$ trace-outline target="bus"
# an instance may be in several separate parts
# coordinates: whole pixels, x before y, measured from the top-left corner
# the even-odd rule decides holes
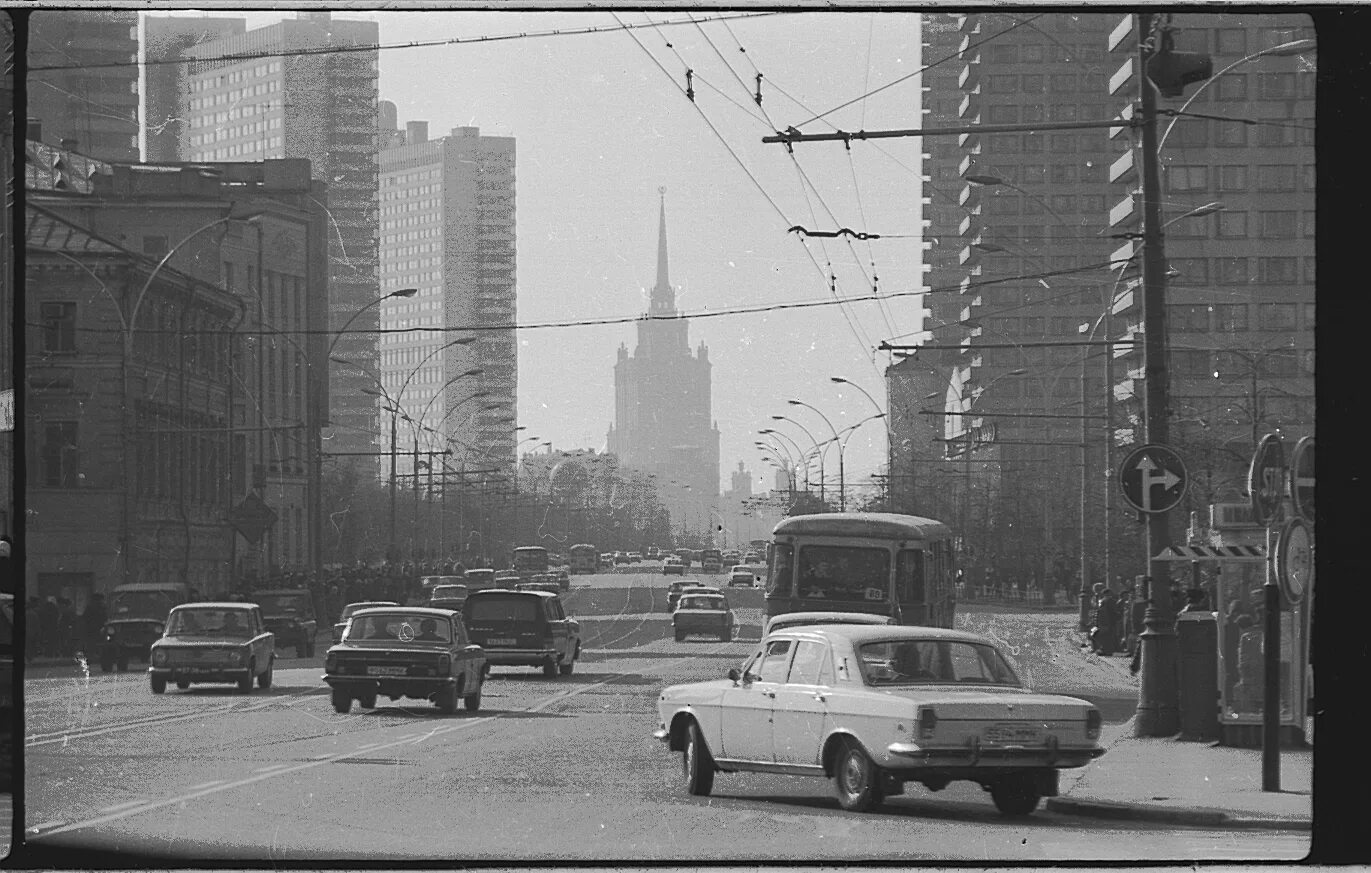
[[[722,573],[724,569],[722,556],[722,552],[719,549],[707,548],[700,551],[700,558],[701,572],[706,573]]]
[[[512,555],[512,569],[519,574],[520,581],[527,582],[532,581],[532,575],[548,573],[549,564],[548,550],[541,546],[522,546],[514,549]]]
[[[569,573],[574,574],[594,574],[598,567],[598,560],[599,554],[595,545],[589,544],[574,544],[570,549]]]
[[[889,616],[898,624],[952,628],[955,615],[953,536],[950,527],[933,519],[890,513],[833,513],[793,516],[775,525],[769,549],[765,595],[767,617],[802,611],[860,612]]]

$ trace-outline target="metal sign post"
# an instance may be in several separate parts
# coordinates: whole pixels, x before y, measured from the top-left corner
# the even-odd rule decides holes
[[[1275,543],[1271,526],[1280,517],[1285,480],[1284,449],[1280,434],[1266,434],[1256,446],[1249,470],[1248,487],[1254,519],[1266,526],[1266,550],[1268,558],[1265,565],[1263,651],[1262,791],[1280,792],[1280,623],[1281,593],[1274,564]]]

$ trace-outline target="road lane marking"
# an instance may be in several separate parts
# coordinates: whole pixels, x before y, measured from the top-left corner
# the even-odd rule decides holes
[[[311,688],[262,701],[254,705],[241,706],[237,704],[196,710],[181,714],[167,714],[153,715],[105,726],[29,735],[25,741],[25,749],[56,743],[63,743],[156,725],[170,724],[218,714],[234,712],[253,712],[304,697],[323,694],[328,688]]]
[[[36,825],[30,826],[27,831],[31,834],[35,834],[45,829],[60,826],[66,823],[64,820],[51,820]]]
[[[226,780],[214,780],[193,786],[187,789],[192,791],[207,788],[221,784]]]
[[[104,808],[99,810],[100,813],[111,813],[142,806],[148,801],[140,799],[119,804]]]
[[[88,820],[62,824],[42,835],[49,836],[97,826],[126,818],[135,813],[141,813],[185,803],[213,794],[248,786],[273,778],[301,772],[356,756],[360,751],[377,751],[401,746],[409,741],[396,739],[382,743],[373,743],[296,764],[288,764],[229,782],[188,789],[175,796],[156,801],[140,801],[138,808],[111,811],[101,810],[97,816]],[[590,685],[557,694],[523,711],[532,712],[540,711],[552,704],[612,683],[628,674],[624,673]],[[492,715],[455,723],[430,732],[429,737],[444,735],[498,720],[501,715]],[[687,657],[672,663],[681,663],[691,659]]]
[[[269,773],[290,765],[285,763],[281,763],[258,768],[253,771],[256,773]]]

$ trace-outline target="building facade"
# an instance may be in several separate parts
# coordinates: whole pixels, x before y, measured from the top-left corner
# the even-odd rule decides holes
[[[416,288],[414,295],[387,299],[381,306],[380,370],[385,402],[398,422],[396,434],[406,452],[397,462],[399,476],[412,475],[416,462],[429,463],[424,451],[449,450],[459,465],[497,468],[511,475],[515,461],[517,412],[515,142],[511,137],[482,136],[476,127],[455,127],[448,136],[429,140],[426,121],[409,121],[401,138],[383,128],[381,138],[404,141],[381,152],[380,198],[382,293]],[[392,447],[388,432],[377,443],[379,453],[389,453]]]
[[[941,442],[952,491],[960,479],[968,564],[1029,565],[1039,580],[1085,553],[1085,573],[1102,579],[1111,548],[1117,565],[1142,557],[1125,514],[1102,511],[1118,500],[1103,487],[1060,484],[1104,482],[1128,445],[1140,442],[1141,362],[1136,244],[1126,236],[1138,232],[1137,132],[1109,120],[1131,118],[1138,90],[1136,35],[1130,34],[1132,15],[1049,12],[1026,26],[1010,12],[926,17],[925,64],[951,56],[945,67],[957,80],[925,94],[926,126],[965,127],[1042,123],[1042,130],[969,132],[925,139],[925,236],[931,339],[915,359],[944,395]],[[1174,108],[1193,95],[1197,111],[1269,120],[1249,135],[1243,123],[1180,118],[1162,148],[1172,408],[1176,419],[1204,420],[1188,437],[1190,462],[1214,471],[1203,501],[1234,484],[1235,465],[1220,473],[1219,450],[1234,446],[1239,422],[1248,437],[1312,422],[1313,227],[1312,72],[1300,56],[1254,58],[1252,72],[1226,65],[1312,32],[1307,16],[1234,14],[1176,15],[1176,49],[1210,53],[1218,76],[1161,105]],[[967,473],[985,467],[985,479]]]
[[[37,10],[28,17],[27,117],[41,125],[42,141],[104,160],[132,162],[138,160],[138,15],[136,11]]]
[[[711,368],[707,348],[702,342],[693,353],[689,347],[688,322],[675,308],[675,291],[669,279],[664,193],[659,212],[659,236],[656,285],[651,290],[648,314],[637,322],[637,344],[632,354],[621,344],[615,369],[616,406],[615,421],[608,432],[608,448],[624,466],[653,474],[662,501],[671,513],[673,528],[689,537],[706,534],[717,522],[719,486],[719,432],[711,413]]]
[[[255,161],[286,158],[309,160],[315,179],[326,183],[329,232],[328,330],[336,333],[330,341],[327,450],[339,461],[369,462],[379,433],[376,401],[362,389],[376,390],[379,283],[377,261],[377,53],[374,48],[380,36],[376,22],[335,20],[328,12],[300,12],[297,17],[270,26],[187,44],[201,35],[202,18],[159,20],[159,41],[148,45],[149,60],[183,60],[187,63],[163,67],[176,70],[174,99],[161,79],[149,81],[149,108],[176,105],[184,122],[178,129],[178,159],[193,162]],[[351,361],[350,366],[332,362],[332,357]]]
[[[32,462],[26,465],[26,585],[33,595],[71,598],[79,613],[89,595],[125,582],[186,582],[202,592],[224,591],[230,583],[231,533],[224,520],[233,505],[231,423],[234,415],[233,332],[243,316],[242,302],[216,284],[201,281],[90,232],[53,212],[30,202],[26,210],[26,305],[35,317],[26,328],[26,419],[23,432]]]
[[[150,262],[174,270],[228,294],[236,306],[233,328],[201,327],[201,317],[188,316],[188,357],[198,354],[196,342],[218,342],[215,331],[232,333],[224,365],[232,382],[226,419],[207,420],[201,395],[173,381],[153,383],[151,393],[138,395],[134,427],[163,435],[146,447],[137,465],[161,468],[195,456],[197,440],[222,440],[227,446],[226,488],[233,502],[212,523],[226,544],[224,581],[236,586],[320,566],[320,428],[326,412],[322,362],[326,343],[327,215],[317,203],[325,194],[322,184],[311,179],[307,161],[285,160],[254,164],[142,165],[99,165],[81,170],[85,190],[58,190],[40,185],[43,166],[77,162],[31,142],[30,165],[35,167],[28,199],[59,218]],[[84,361],[81,349],[32,349],[27,358],[31,396],[47,398],[76,389],[71,367]],[[148,326],[131,321],[134,337],[140,329],[160,337],[179,331],[175,307],[152,297],[144,301],[129,302]],[[44,301],[57,331],[75,330],[83,315],[76,301]],[[158,485],[158,493],[177,501],[190,481],[177,479]],[[265,520],[244,518],[253,510],[267,511]],[[141,578],[146,569],[124,570]]]

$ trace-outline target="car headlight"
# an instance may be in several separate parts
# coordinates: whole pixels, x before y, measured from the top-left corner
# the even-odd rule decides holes
[[[242,651],[236,650],[231,650],[227,653],[229,664],[240,664],[242,660]]]
[[[162,649],[154,649],[152,656],[152,663],[158,666],[162,666],[166,664],[168,660],[168,653]]]

